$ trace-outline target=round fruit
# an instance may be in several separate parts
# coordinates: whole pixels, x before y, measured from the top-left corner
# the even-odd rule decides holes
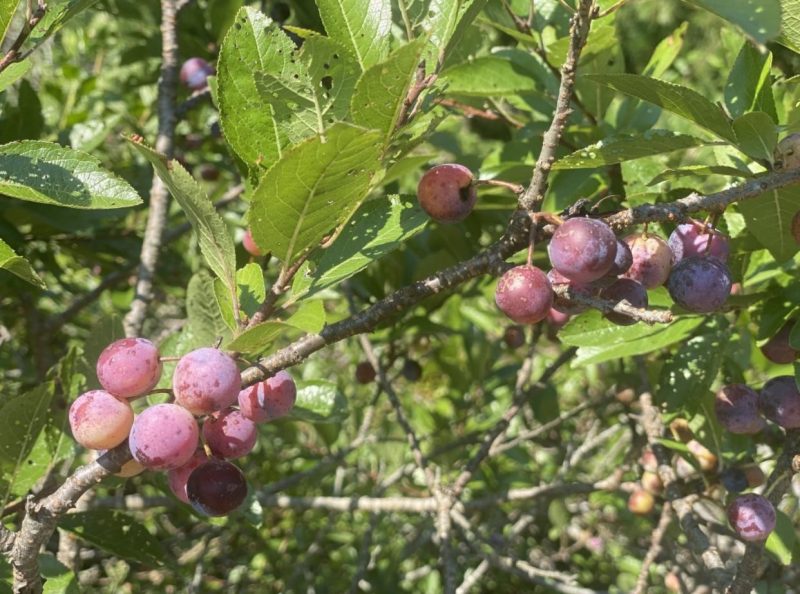
[[[358,363],[355,370],[355,377],[357,382],[363,385],[371,383],[376,379],[376,372],[372,364],[367,361],[363,361]]]
[[[191,473],[200,465],[208,461],[208,457],[203,449],[197,449],[188,462],[177,468],[168,471],[167,476],[169,488],[176,497],[183,502],[188,504],[189,500],[186,491],[186,484]]]
[[[197,448],[199,439],[199,431],[197,423],[191,413],[179,405],[166,403],[155,405],[144,410],[135,419],[130,432],[129,445],[133,457],[147,469],[166,470],[180,467],[189,460]]]
[[[780,376],[770,380],[763,386],[759,398],[759,407],[766,418],[786,429],[795,429],[800,428],[800,393],[793,376]]]
[[[200,348],[187,354],[180,359],[175,369],[172,383],[176,402],[195,415],[202,415],[226,408],[236,402],[241,386],[240,373],[235,362],[230,356],[215,348]]]
[[[673,269],[668,281],[667,287],[671,297],[679,305],[690,312],[701,313],[710,313],[720,309],[729,296],[731,287],[731,278],[727,267],[717,259],[709,257],[693,256],[680,260]]]
[[[732,384],[723,387],[717,392],[715,402],[715,410],[717,418],[721,426],[732,433],[739,434],[754,434],[759,432],[767,425],[758,410],[758,394],[746,385],[740,384]]]
[[[795,350],[789,343],[789,338],[795,324],[794,320],[788,322],[771,338],[766,343],[760,347],[762,354],[769,360],[774,363],[781,364],[787,364],[791,363],[800,357],[800,351]]]
[[[193,470],[189,476],[186,486],[187,495],[190,503],[197,511],[210,516],[219,516],[226,515],[241,505],[247,495],[247,486],[245,478],[241,470],[230,462],[214,459],[210,459]]]
[[[256,257],[260,257],[264,255],[259,248],[253,239],[252,234],[250,229],[248,228],[245,233],[242,240],[242,244],[245,250],[253,256]]]
[[[129,403],[103,390],[94,390],[85,393],[78,397],[71,405],[68,416],[71,429],[75,440],[83,446],[90,449],[110,449],[122,443],[126,439],[134,421],[134,413]]]
[[[416,382],[421,378],[422,374],[422,368],[418,362],[412,359],[406,359],[402,369],[402,374],[406,380],[412,382]]]
[[[646,515],[653,511],[655,500],[653,494],[643,489],[638,488],[630,494],[628,501],[628,509],[633,513],[639,515]]]
[[[213,414],[204,421],[202,429],[203,438],[213,455],[227,459],[237,458],[248,454],[254,447],[257,437],[257,431],[255,423],[238,410],[228,409]]]
[[[658,474],[652,471],[644,471],[641,478],[642,487],[647,491],[653,494],[660,494],[663,490],[663,484]]]
[[[676,263],[684,258],[694,256],[712,256],[724,263],[729,259],[729,239],[719,231],[696,220],[690,220],[690,222],[678,225],[667,240],[672,256],[672,264]]]
[[[617,239],[616,244],[616,252],[614,261],[611,268],[607,274],[611,276],[618,276],[623,274],[628,271],[634,262],[633,254],[627,242],[622,240]]]
[[[159,382],[162,371],[159,352],[155,345],[147,339],[139,338],[128,338],[114,341],[104,349],[98,358],[96,369],[98,380],[105,390],[114,395],[123,398],[134,398],[150,392]]]
[[[632,264],[622,276],[641,283],[645,289],[651,289],[663,285],[669,276],[671,265],[672,253],[666,242],[658,236],[647,233],[640,233],[627,236],[624,240],[630,248],[632,256]]]
[[[556,229],[548,247],[548,253],[552,266],[566,278],[577,283],[589,283],[602,277],[609,272],[614,263],[617,252],[617,240],[611,228],[604,222],[596,219],[582,218],[570,218]]]
[[[238,401],[241,412],[248,418],[256,423],[268,422],[284,416],[290,413],[295,403],[297,392],[295,383],[291,375],[286,370],[281,370],[271,377],[239,392]]]
[[[544,272],[535,266],[522,265],[509,270],[502,276],[498,282],[495,295],[495,302],[499,309],[517,324],[534,324],[544,319],[548,314],[553,303],[553,292],[550,282]]]
[[[610,286],[603,290],[600,295],[603,299],[617,303],[623,300],[627,301],[631,306],[642,308],[646,308],[648,304],[648,299],[647,292],[641,284],[628,278],[620,278]],[[618,325],[632,325],[638,321],[622,313],[612,311],[603,315],[609,320]]]
[[[558,330],[566,324],[570,320],[571,316],[570,314],[564,313],[552,307],[548,313],[546,318],[547,322],[553,330]]]
[[[736,467],[732,467],[726,469],[720,473],[720,481],[726,490],[733,493],[738,493],[748,489],[748,484],[747,477],[742,469]]]
[[[760,495],[752,493],[736,496],[728,508],[728,519],[731,525],[738,535],[744,540],[752,542],[761,542],[767,539],[770,533],[774,530],[776,523],[776,513],[774,507],[767,499]]]
[[[209,76],[213,75],[215,71],[213,66],[203,59],[198,57],[194,57],[187,60],[181,67],[179,76],[182,83],[190,89],[195,91],[205,89],[207,85],[207,80]]]
[[[467,168],[458,164],[443,164],[432,167],[422,177],[418,185],[417,194],[420,206],[432,218],[441,223],[455,223],[464,220],[472,211],[477,200],[477,193],[472,172]]]
[[[503,340],[507,347],[513,349],[521,347],[525,342],[525,338],[524,329],[520,326],[508,326],[504,333]]]

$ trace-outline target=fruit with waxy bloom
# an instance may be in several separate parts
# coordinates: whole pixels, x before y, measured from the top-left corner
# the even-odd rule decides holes
[[[523,265],[510,269],[499,279],[495,294],[495,302],[499,309],[507,316],[518,324],[534,324],[544,319],[548,314],[553,303],[553,292],[550,282],[544,272],[535,266]]]

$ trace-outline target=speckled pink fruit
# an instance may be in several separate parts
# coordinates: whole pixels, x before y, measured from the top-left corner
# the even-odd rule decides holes
[[[175,369],[173,377],[173,389],[177,403],[196,415],[204,415],[226,408],[236,402],[241,385],[240,373],[235,362],[230,356],[215,348],[201,348],[187,354],[180,359]]]
[[[198,449],[187,462],[178,468],[169,470],[167,474],[168,485],[173,494],[180,500],[185,503],[189,504],[189,500],[186,491],[186,484],[191,473],[196,468],[208,460],[206,453],[202,449]]]
[[[658,236],[648,233],[640,233],[626,236],[625,241],[630,248],[632,256],[632,264],[622,276],[638,282],[646,289],[651,289],[663,285],[669,276],[671,268],[672,253],[667,243]]]
[[[248,418],[257,423],[262,423],[271,421],[289,414],[294,406],[297,392],[295,383],[290,374],[285,370],[281,370],[272,377],[240,391],[238,395],[238,401],[241,412]]]
[[[227,459],[237,458],[248,454],[254,447],[257,437],[257,429],[255,423],[238,410],[226,409],[207,417],[203,424],[202,432],[204,441],[214,456]]]
[[[71,405],[68,416],[71,429],[75,440],[84,447],[91,449],[110,449],[120,444],[126,439],[134,419],[134,414],[129,403],[103,390],[94,390],[85,393],[78,397]]]
[[[760,542],[766,540],[775,527],[776,523],[776,513],[774,507],[767,499],[760,495],[752,493],[747,493],[736,497],[730,505],[727,512],[729,522],[738,535],[744,540],[752,542]]]
[[[129,439],[129,447],[134,458],[146,468],[161,470],[167,470],[180,467],[189,460],[197,448],[199,441],[199,429],[197,423],[191,413],[179,405],[166,403],[155,405],[144,410],[134,420]]]
[[[585,284],[599,279],[608,273],[614,264],[617,252],[617,240],[612,230],[605,222],[595,219],[579,217],[569,219],[556,229],[548,246],[548,253],[552,266],[563,276],[576,283]]]
[[[242,244],[245,250],[253,256],[258,257],[263,256],[263,254],[255,242],[252,236],[251,230],[247,229],[243,237]]]
[[[114,395],[123,398],[131,398],[140,396],[148,393],[158,384],[162,371],[162,365],[159,359],[159,351],[153,343],[143,338],[128,338],[114,341],[104,349],[98,358],[96,369],[98,380],[105,390]]]
[[[740,384],[731,384],[722,387],[716,394],[715,403],[715,413],[721,426],[732,433],[739,434],[754,434],[759,432],[767,425],[758,409],[758,394],[746,385]]]
[[[461,164],[442,164],[431,168],[421,177],[417,190],[417,194],[420,206],[432,218],[441,223],[455,223],[464,220],[471,212],[477,200],[477,193],[472,172]]]
[[[495,294],[496,304],[501,311],[516,323],[523,324],[534,324],[544,319],[548,314],[553,304],[553,293],[551,285],[545,273],[538,268],[533,266],[523,265],[510,269],[499,279]]]

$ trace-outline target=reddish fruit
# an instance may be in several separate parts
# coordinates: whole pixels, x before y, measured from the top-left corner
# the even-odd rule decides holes
[[[464,220],[472,211],[477,200],[477,193],[472,172],[467,168],[458,164],[443,164],[432,167],[422,177],[418,185],[417,194],[420,206],[432,218],[441,223],[455,223]]]
[[[534,324],[544,319],[548,314],[553,303],[553,293],[551,285],[546,275],[538,267],[523,265],[510,269],[502,276],[498,282],[495,295],[495,302],[499,309],[517,324]]]
[[[647,233],[640,233],[627,236],[624,240],[630,248],[633,260],[631,266],[622,276],[638,282],[646,289],[652,289],[665,283],[670,274],[672,253],[666,242],[658,236]]]
[[[238,401],[241,412],[248,418],[256,423],[264,423],[280,418],[289,414],[294,406],[297,393],[295,382],[289,372],[282,370],[271,377],[239,392]]]
[[[633,513],[639,515],[646,515],[652,512],[655,502],[654,496],[646,490],[637,488],[630,495],[628,501],[628,509]]]
[[[114,395],[123,398],[134,398],[150,392],[159,382],[162,371],[159,352],[155,345],[149,340],[142,338],[128,338],[114,341],[104,349],[98,358],[96,369],[98,380],[105,390]]]
[[[214,459],[210,459],[193,470],[189,476],[186,486],[186,490],[189,501],[196,510],[209,516],[220,516],[228,514],[242,504],[247,495],[247,483],[241,470],[230,462]]]
[[[562,275],[571,281],[584,284],[597,280],[606,275],[614,264],[617,252],[617,240],[611,228],[604,222],[596,219],[582,218],[570,218],[556,229],[548,246],[548,252],[552,266]]]
[[[760,495],[752,493],[736,496],[729,507],[727,513],[729,522],[738,535],[744,540],[752,542],[761,542],[767,539],[770,533],[774,530],[776,523],[776,513],[774,507],[767,499]]]
[[[204,441],[215,457],[230,459],[241,457],[249,453],[253,448],[257,439],[257,431],[255,423],[238,410],[227,409],[215,413],[206,418],[203,424],[202,431]]]
[[[715,400],[715,410],[717,418],[721,426],[732,433],[741,434],[754,434],[759,432],[766,426],[766,422],[761,416],[758,409],[758,395],[755,391],[743,384],[732,384],[723,387],[717,392]]]
[[[712,227],[707,227],[701,222],[693,220],[689,222],[678,225],[669,237],[668,244],[671,252],[673,265],[685,257],[696,256],[712,256],[724,263],[729,259],[729,241],[727,237]]]
[[[126,439],[134,421],[134,413],[129,403],[125,400],[118,398],[103,390],[93,390],[83,394],[76,399],[70,407],[68,416],[71,429],[75,440],[84,447],[91,449],[110,449],[122,443]]]
[[[188,461],[180,467],[169,470],[167,474],[168,485],[173,494],[181,501],[188,504],[189,500],[186,491],[186,484],[191,473],[199,466],[208,460],[208,457],[203,449],[197,449]]]
[[[187,60],[181,67],[179,76],[182,83],[190,89],[195,91],[205,89],[207,85],[207,78],[215,73],[214,67],[205,60],[198,57],[194,57]]]
[[[205,415],[223,409],[235,403],[241,387],[241,378],[236,362],[228,355],[215,348],[200,348],[185,355],[180,359],[175,369],[172,382],[176,403],[182,406],[195,415]]]
[[[663,490],[663,484],[657,473],[650,471],[646,471],[642,473],[641,481],[642,487],[647,491],[655,495],[660,494]]]
[[[264,255],[255,242],[252,236],[251,230],[248,228],[245,232],[242,240],[242,244],[245,250],[253,256],[256,257],[260,257]]]
[[[373,366],[367,361],[363,361],[356,366],[355,375],[356,381],[361,385],[372,383],[376,377],[376,372]]]
[[[508,326],[504,332],[503,340],[507,347],[513,349],[519,348],[521,346],[525,343],[525,336],[523,328],[520,326]]]
[[[134,458],[146,468],[161,470],[167,470],[180,467],[190,459],[197,448],[199,440],[199,428],[192,414],[180,405],[165,403],[155,405],[144,410],[135,419],[129,435],[129,447]]]
[[[762,354],[770,361],[777,364],[788,364],[793,362],[800,357],[800,351],[795,350],[789,343],[789,338],[795,323],[793,319],[782,326],[780,330],[771,338],[765,344],[760,347]]]

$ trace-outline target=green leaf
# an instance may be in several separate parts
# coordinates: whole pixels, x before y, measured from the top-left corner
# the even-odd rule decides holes
[[[707,10],[719,16],[739,28],[748,36],[759,43],[763,44],[773,39],[779,34],[781,26],[781,8],[779,0],[737,0],[733,3],[729,0],[683,0],[688,3]]]
[[[772,90],[771,78],[772,54],[759,52],[752,44],[745,42],[742,47],[730,72],[726,83],[724,95],[727,108],[732,117],[737,118],[751,111],[761,111],[767,113],[776,124],[778,120]]]
[[[402,46],[390,55],[388,59],[367,69],[358,81],[351,102],[351,109],[353,122],[366,128],[378,130],[383,133],[384,144],[387,144],[396,125],[419,63],[425,40],[419,39],[414,42]]]
[[[668,180],[674,181],[686,177],[699,177],[701,178],[713,175],[718,175],[731,176],[739,178],[751,177],[751,173],[731,167],[716,165],[698,165],[694,166],[687,166],[679,168],[665,170],[646,184],[649,186],[656,185]]]
[[[261,353],[268,349],[276,340],[282,336],[295,336],[298,332],[297,328],[285,322],[274,320],[268,320],[257,325],[245,331],[230,342],[225,345],[225,349],[235,351],[256,355]]]
[[[766,550],[775,557],[782,565],[787,566],[792,563],[793,553],[797,540],[797,533],[793,525],[793,520],[782,511],[776,509],[777,518],[775,530],[769,536],[765,544]]]
[[[620,73],[622,74],[606,74],[586,75],[586,78],[626,94],[642,99],[687,119],[712,132],[725,140],[734,142],[736,139],[729,120],[721,108],[699,93],[689,88],[644,76]]]
[[[255,263],[250,263],[237,271],[237,289],[240,311],[250,317],[258,310],[266,295],[266,290],[263,272],[260,266]],[[238,327],[234,319],[234,314],[231,299],[231,294],[218,278],[214,285],[214,291],[223,319],[230,329],[236,331]]]
[[[101,167],[100,161],[91,155],[52,143],[41,141],[25,140],[0,146],[0,193],[22,200],[81,209],[108,209],[130,207],[141,203],[141,199],[133,188],[125,181]]]
[[[630,326],[616,326],[605,320],[599,312],[593,311],[573,319],[559,332],[559,337],[564,344],[580,347],[573,362],[573,367],[647,353],[660,349],[685,339],[690,333],[704,321],[703,316],[684,316],[668,325],[658,325],[648,326],[641,323]]]
[[[325,325],[326,319],[326,314],[324,304],[321,300],[310,300],[303,303],[293,315],[286,320],[286,323],[291,325],[298,329],[308,333],[319,333]]]
[[[214,281],[205,269],[192,276],[187,287],[186,300],[187,327],[189,328],[194,341],[194,348],[213,345],[221,338],[226,341],[231,337],[231,333],[225,322],[215,297],[214,286]]]
[[[13,63],[0,73],[0,91],[4,90],[21,78],[25,76],[31,68],[32,64],[30,60],[27,59],[22,61]]]
[[[19,4],[23,0],[0,0],[0,45],[1,45],[7,33],[8,28]],[[1,84],[0,89],[2,89]]]
[[[352,276],[365,268],[371,263],[400,247],[425,227],[429,218],[415,201],[403,202],[395,195],[389,199],[377,199],[366,202],[348,223],[344,231],[331,246],[312,259],[315,264],[313,271],[306,274],[298,274],[295,278],[290,302],[315,294]]]
[[[297,384],[297,398],[293,409],[289,416],[294,419],[317,423],[330,423],[344,420],[348,415],[348,402],[335,383],[324,380],[317,380],[305,381],[299,380]]]
[[[390,0],[316,0],[320,15],[328,36],[342,44],[356,59],[362,71],[383,60],[388,52],[392,20]]]
[[[791,228],[792,217],[800,210],[800,187],[794,185],[764,193],[756,198],[740,202],[736,205],[739,211],[745,218],[747,229],[771,254],[776,261],[780,263],[787,261],[797,253],[799,246],[792,235]]]
[[[694,147],[708,144],[704,140],[690,136],[679,134],[665,130],[652,130],[641,134],[611,137],[567,155],[559,160],[553,165],[553,169],[574,169],[593,168]]]
[[[213,204],[193,177],[175,160],[167,162],[167,158],[142,144],[131,141],[132,146],[151,163],[156,173],[161,179],[184,211],[197,236],[200,249],[209,267],[233,294],[236,289],[236,277],[235,254],[233,239],[224,221],[214,208]]]
[[[764,112],[751,112],[738,117],[732,124],[737,137],[737,146],[746,154],[754,159],[762,159],[771,163],[773,159],[773,153],[777,143],[777,128],[772,118]]]
[[[99,0],[49,0],[47,3],[47,10],[44,17],[39,23],[33,32],[30,39],[38,45],[58,31],[64,24],[82,12],[92,7]]]
[[[296,72],[296,66],[292,63],[295,46],[285,33],[267,17],[253,8],[246,7],[240,10],[233,25],[225,36],[220,51],[217,69],[218,99],[221,128],[229,144],[235,153],[251,167],[261,162],[271,163],[281,156],[281,144],[273,112],[269,104],[260,94],[256,82],[256,74],[270,72],[283,78]]]
[[[319,35],[313,35],[307,39],[283,71],[271,72],[258,71],[254,73],[257,88],[263,99],[271,107],[281,146],[295,144],[312,135],[323,134],[332,123],[345,119],[349,110],[350,99],[359,73],[357,65],[349,60],[344,48],[333,40]]]
[[[75,573],[60,563],[52,554],[45,553],[39,555],[39,565],[42,575],[45,579],[42,594],[80,594],[80,591]]]
[[[791,49],[796,53],[800,53],[800,0],[781,0],[781,35],[778,40],[782,44]]]
[[[0,268],[5,269],[26,281],[41,288],[45,288],[45,284],[34,270],[26,259],[17,255],[0,237]]]
[[[489,0],[431,0],[427,7],[426,16],[422,23],[422,28],[430,33],[431,45],[439,50],[441,56],[449,56],[454,47],[459,43],[464,34],[486,5]]]
[[[344,124],[335,124],[324,137],[315,137],[291,149],[266,173],[252,195],[250,223],[254,239],[258,245],[271,252],[287,266],[307,249],[317,244],[336,226],[348,219],[367,194],[372,177],[380,165],[379,157],[381,146],[379,134]]]
[[[483,56],[449,68],[442,72],[440,79],[446,93],[453,95],[462,95],[480,97],[500,97],[535,91],[540,88],[536,78],[540,73],[540,65],[535,59],[528,56],[524,58],[518,57],[522,52],[504,50],[488,56]]]
[[[659,401],[666,403],[668,412],[679,412],[683,410],[695,411],[698,407],[700,398],[709,390],[720,368],[729,336],[727,334],[715,333],[696,336],[680,345],[662,368],[658,388]]]
[[[160,566],[164,564],[165,552],[159,540],[148,532],[144,527],[141,520],[118,510],[106,509],[96,509],[90,511],[67,514],[59,521],[59,527],[75,534],[84,540],[113,555],[126,559],[139,562],[149,566]]]

